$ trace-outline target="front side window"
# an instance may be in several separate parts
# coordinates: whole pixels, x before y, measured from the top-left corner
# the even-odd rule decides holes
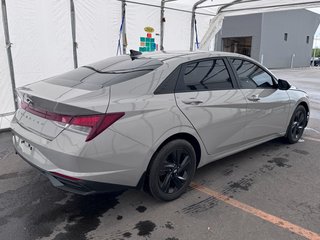
[[[233,87],[231,79],[224,62],[222,59],[213,59],[191,63],[185,66],[184,70],[182,72],[183,76],[182,77],[182,83],[177,88],[178,91],[202,91],[221,90],[232,89]]]
[[[240,87],[244,89],[266,88],[275,88],[274,81],[273,83],[273,78],[265,71],[257,65],[251,62],[241,59],[231,59],[231,62],[238,76]]]

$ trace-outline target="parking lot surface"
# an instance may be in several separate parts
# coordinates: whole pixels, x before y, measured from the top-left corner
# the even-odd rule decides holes
[[[181,198],[172,202],[158,202],[144,192],[132,190],[120,193],[89,196],[84,197],[64,192],[53,187],[49,181],[15,154],[11,142],[11,132],[0,133],[0,239],[54,239],[58,240],[71,239],[103,239],[107,240],[124,239],[162,239],[167,240],[198,239],[247,239],[320,239],[320,83],[320,68],[307,68],[305,69],[281,70],[272,71],[279,77],[287,80],[294,85],[306,90],[310,96],[312,109],[310,122],[301,142],[290,146],[280,138],[212,163],[198,170],[191,186]]]

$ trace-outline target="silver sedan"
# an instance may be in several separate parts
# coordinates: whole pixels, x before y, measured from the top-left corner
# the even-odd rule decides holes
[[[11,124],[14,147],[21,157],[48,177],[54,186],[74,193],[83,194],[116,191],[129,188],[147,189],[155,198],[167,201],[175,199],[185,192],[193,177],[196,169],[216,160],[279,137],[285,137],[289,143],[296,143],[302,135],[309,118],[309,101],[306,93],[290,85],[287,81],[278,79],[268,70],[252,59],[241,55],[218,52],[160,52],[146,55],[132,50],[130,55],[114,57],[76,69],[67,73],[22,87],[17,90],[21,103]]]

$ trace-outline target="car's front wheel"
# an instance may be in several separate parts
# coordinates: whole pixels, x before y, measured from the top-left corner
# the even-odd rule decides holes
[[[299,105],[295,110],[291,118],[287,131],[287,135],[286,135],[288,142],[292,144],[298,142],[302,135],[306,126],[307,120],[307,113],[305,107],[304,107],[301,105]]]
[[[196,169],[196,155],[193,147],[187,140],[178,139],[170,142],[163,146],[159,151],[154,157],[152,161],[149,173],[149,188],[151,195],[158,199],[166,201],[170,201],[178,198],[185,192],[193,177]]]

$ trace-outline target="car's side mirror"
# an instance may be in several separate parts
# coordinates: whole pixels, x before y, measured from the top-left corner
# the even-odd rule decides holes
[[[291,85],[285,80],[281,79],[278,79],[278,89],[282,90],[286,90],[290,89]]]

